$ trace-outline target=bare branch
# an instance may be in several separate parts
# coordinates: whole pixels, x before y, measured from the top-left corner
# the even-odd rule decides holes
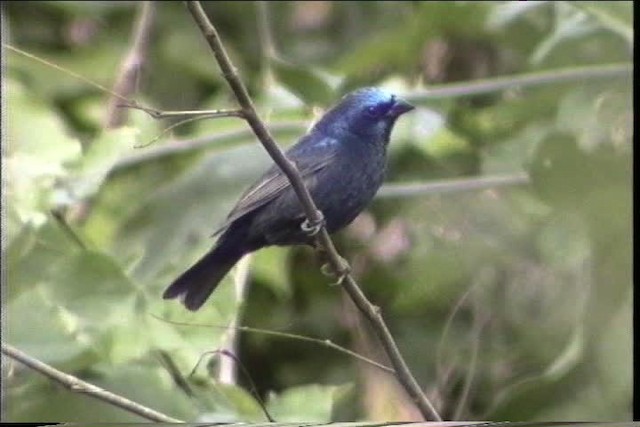
[[[529,183],[529,177],[525,174],[516,174],[512,175],[502,175],[454,179],[420,183],[396,184],[387,184],[382,187],[375,198],[387,198],[408,197],[437,194],[479,190],[498,187],[524,185]]]
[[[129,108],[143,111],[155,119],[160,119],[172,117],[181,117],[186,116],[192,118],[212,118],[233,117],[244,118],[243,111],[238,109],[227,109],[205,110],[194,110],[172,111],[163,111],[140,105],[134,102],[135,103],[121,104],[118,105],[119,108]]]
[[[139,73],[146,61],[151,38],[151,34],[155,17],[155,5],[153,1],[144,1],[139,4],[139,10],[135,21],[131,47],[121,64],[113,89],[113,91],[122,97],[127,98],[135,92]],[[126,116],[124,112],[118,108],[118,103],[121,98],[112,96],[109,101],[107,108],[107,113],[105,123],[105,127],[110,128],[116,128],[120,126],[125,122]]]
[[[53,63],[47,60],[27,52],[9,44],[2,43],[2,47],[6,48],[15,53],[22,55],[40,63],[62,72],[75,78],[105,93],[108,93],[117,98],[128,103],[131,102],[126,98],[104,86],[79,74],[59,65]]]
[[[249,282],[249,277],[252,255],[248,254],[240,260],[234,274],[234,280],[235,300],[237,309],[234,314],[234,316],[226,330],[226,336],[222,348],[227,351],[233,354],[237,354],[238,336],[238,327],[242,313],[242,309]],[[219,365],[218,375],[218,379],[221,383],[230,384],[237,384],[237,368],[235,359],[231,358],[222,358]]]
[[[2,353],[49,378],[61,384],[71,391],[75,392],[84,393],[89,396],[137,415],[151,421],[170,423],[176,423],[181,421],[146,407],[121,396],[112,393],[94,385],[81,380],[78,378],[60,371],[34,358],[6,343],[1,344]]]
[[[340,352],[392,374],[396,372],[393,369],[386,366],[362,355],[332,342],[331,340],[312,337],[285,332],[269,330],[244,326],[233,326],[237,331],[261,334],[290,339],[314,343]],[[232,328],[229,326],[221,326],[206,324],[199,324],[175,321],[152,315],[156,319],[176,325],[196,327],[201,327],[227,329]]]
[[[180,140],[175,140],[168,143],[144,150],[136,152],[119,160],[113,165],[112,172],[128,168],[148,161],[152,161],[177,154],[204,149],[209,146],[218,145],[239,141],[255,135],[250,129],[243,128],[224,132],[220,132],[214,135],[208,135],[195,138]],[[301,131],[306,128],[303,122],[292,121],[287,122],[275,123],[269,127],[275,133],[292,133]]]
[[[320,224],[320,229],[317,235],[317,243],[327,255],[332,266],[342,277],[340,282],[360,310],[372,324],[394,367],[398,379],[420,410],[425,419],[441,421],[441,417],[427,398],[408,368],[399,350],[380,313],[380,309],[369,302],[349,272],[349,268],[337,252],[324,226],[322,213],[318,210],[295,165],[289,161],[273,139],[258,115],[245,87],[230,60],[215,28],[207,17],[198,1],[188,1],[186,5],[208,43],[225,78],[245,114],[245,119],[274,161],[286,176],[303,206],[308,221],[312,224]]]
[[[619,78],[631,78],[633,74],[633,63],[615,63],[602,65],[593,65],[541,71],[510,76],[503,76],[479,80],[471,82],[454,83],[439,85],[430,88],[414,91],[404,96],[409,102],[422,102],[439,98],[448,98],[469,96],[517,88],[522,88],[580,80],[595,80]]]
[[[218,354],[234,360],[235,364],[241,368],[243,374],[250,384],[250,391],[263,411],[267,420],[272,423],[275,422],[268,411],[264,402],[257,390],[257,388],[249,372],[239,358],[232,352],[225,349],[209,351],[202,354],[189,375],[189,377],[194,375],[198,367],[204,358],[209,355],[217,356]]]

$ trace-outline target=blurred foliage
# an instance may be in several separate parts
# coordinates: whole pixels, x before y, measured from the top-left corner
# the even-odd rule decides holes
[[[269,126],[295,122],[301,132],[274,132],[280,144],[290,145],[317,114],[349,89],[368,84],[382,85],[415,100],[420,108],[400,121],[391,139],[388,183],[527,172],[532,184],[513,188],[378,200],[337,238],[342,255],[348,258],[371,300],[380,305],[410,367],[446,419],[481,420],[630,420],[632,386],[631,181],[632,125],[631,75],[512,88],[481,95],[464,95],[464,87],[473,80],[612,63],[633,63],[633,2],[319,2],[267,2],[262,10],[249,2],[208,2],[204,4]],[[270,162],[251,135],[147,160],[126,161],[139,154],[165,147],[172,138],[212,137],[245,128],[234,118],[179,125],[148,148],[141,148],[170,125],[130,110],[128,126],[108,131],[102,125],[109,95],[68,74],[6,49],[3,82],[6,126],[3,154],[4,185],[2,259],[5,273],[3,339],[46,363],[175,417],[193,421],[262,421],[263,414],[243,374],[237,386],[217,383],[215,358],[190,376],[191,396],[179,387],[157,354],[162,350],[186,377],[202,353],[220,348],[229,333],[206,325],[225,326],[238,317],[242,325],[327,339],[381,361],[378,344],[337,287],[328,286],[312,253],[302,248],[264,250],[252,258],[250,285],[244,301],[237,301],[230,276],[199,313],[187,313],[177,302],[160,299],[163,288],[212,244],[211,235],[241,192]],[[237,351],[277,421],[317,421],[415,417],[411,403],[394,384],[348,356],[315,344],[271,335],[243,333]],[[129,47],[138,2],[7,2],[3,4],[4,41],[109,88]],[[159,2],[150,51],[138,77],[136,99],[165,109],[229,108],[234,102],[201,35],[180,2]],[[4,373],[6,421],[140,421],[131,414],[64,390],[18,365]],[[463,95],[435,98],[411,96],[421,90],[457,82]],[[375,405],[385,401],[399,402],[393,407]],[[192,325],[170,323],[155,316]]]

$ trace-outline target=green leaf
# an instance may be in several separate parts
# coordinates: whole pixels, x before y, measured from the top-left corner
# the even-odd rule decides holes
[[[268,421],[262,409],[254,397],[242,388],[234,385],[222,384],[216,384],[216,393],[220,393],[219,404],[215,406],[216,412],[206,412],[198,416],[197,422],[223,422],[227,423],[240,422],[253,422],[255,423]]]
[[[50,220],[38,229],[28,225],[23,228],[17,238],[12,241],[7,250],[3,253],[7,274],[6,278],[7,282],[5,297],[10,301],[25,291],[31,290],[44,283],[48,283],[52,272],[62,260],[82,250],[63,230],[57,222]]]
[[[255,253],[252,260],[251,267],[252,273],[256,279],[263,283],[273,291],[277,295],[283,298],[289,298],[292,293],[289,274],[290,268],[290,252],[287,248],[277,247],[263,249]]]
[[[456,154],[470,152],[471,148],[466,138],[462,137],[451,130],[446,128],[440,128],[428,141],[423,143],[423,148],[426,153],[432,157],[441,159]]]
[[[138,208],[121,226],[118,235],[116,253],[120,256],[130,256],[143,251],[142,257],[136,267],[134,274],[139,280],[145,281],[159,274],[166,274],[173,267],[185,268],[214,243],[210,237],[215,229],[222,224],[233,203],[249,183],[257,178],[270,162],[262,147],[255,145],[237,147],[221,153],[214,153],[197,164],[182,175],[157,191],[137,201]]]
[[[335,93],[330,84],[315,70],[311,68],[293,64],[283,60],[277,59],[273,59],[271,63],[276,78],[287,88],[306,103],[312,105],[318,105],[325,106],[331,103],[335,100]]]
[[[82,319],[85,326],[91,325],[101,329],[107,328],[112,324],[120,323],[133,313],[134,299],[139,290],[128,278],[111,257],[97,252],[89,251],[83,251],[64,258],[58,264],[50,273],[50,282],[47,287],[55,295],[54,301]]]
[[[633,2],[588,2],[580,1],[578,2],[568,2],[566,3],[585,13],[595,20],[604,28],[621,37],[632,47],[634,35],[633,20]]]
[[[136,143],[137,130],[129,127],[122,127],[114,130],[106,130],[92,142],[87,151],[78,162],[74,165],[72,174],[68,177],[66,185],[67,189],[66,194],[58,193],[64,203],[75,203],[93,195],[97,192],[115,163],[131,151]]]
[[[297,387],[288,388],[278,395],[271,395],[267,404],[267,408],[272,417],[280,422],[327,422],[331,421],[332,409],[336,400],[344,391],[345,386],[306,385]]]
[[[32,95],[18,82],[10,78],[5,81],[8,101],[12,104],[8,114],[8,146],[2,161],[7,183],[6,194],[11,201],[9,205],[10,215],[14,226],[9,231],[9,241],[14,237],[14,232],[20,229],[14,225],[30,223],[41,225],[46,219],[46,213],[54,206],[52,195],[57,180],[67,175],[67,164],[80,156],[81,150],[80,143],[75,139],[69,137],[60,118],[46,105]]]
[[[548,6],[550,3],[543,1],[526,2],[516,1],[506,1],[498,4],[491,8],[487,18],[487,24],[490,29],[501,29],[511,24],[516,21],[525,17],[533,10]]]
[[[589,18],[584,12],[577,10],[565,2],[553,3],[555,15],[555,26],[554,31],[539,44],[531,56],[530,60],[533,65],[541,64],[558,45],[573,39],[578,39],[592,33],[597,30],[597,26]]]
[[[12,320],[3,329],[3,339],[31,356],[50,364],[66,364],[88,353],[93,353],[93,338],[82,333],[79,319],[57,306],[52,300],[55,296],[44,286],[39,286],[28,291],[22,293],[5,306],[7,318]]]

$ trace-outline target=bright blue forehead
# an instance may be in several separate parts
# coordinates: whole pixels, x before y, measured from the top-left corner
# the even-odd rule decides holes
[[[345,98],[350,98],[355,101],[364,103],[365,104],[376,104],[380,103],[387,102],[395,96],[391,93],[382,89],[374,87],[366,87],[354,91],[348,94]]]

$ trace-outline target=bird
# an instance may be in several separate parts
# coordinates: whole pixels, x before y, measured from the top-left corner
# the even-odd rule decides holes
[[[383,182],[386,170],[387,148],[392,130],[398,117],[416,108],[408,102],[381,88],[365,87],[348,93],[322,116],[300,140],[285,152],[286,157],[295,164],[316,206],[322,214],[327,233],[334,233],[352,222],[373,198]],[[243,256],[268,246],[313,245],[314,241],[303,207],[288,179],[275,163],[270,169],[243,193],[223,224],[212,236],[220,236],[208,252],[167,287],[163,294],[164,299],[178,298],[188,310],[196,311],[203,305],[224,277]]]

